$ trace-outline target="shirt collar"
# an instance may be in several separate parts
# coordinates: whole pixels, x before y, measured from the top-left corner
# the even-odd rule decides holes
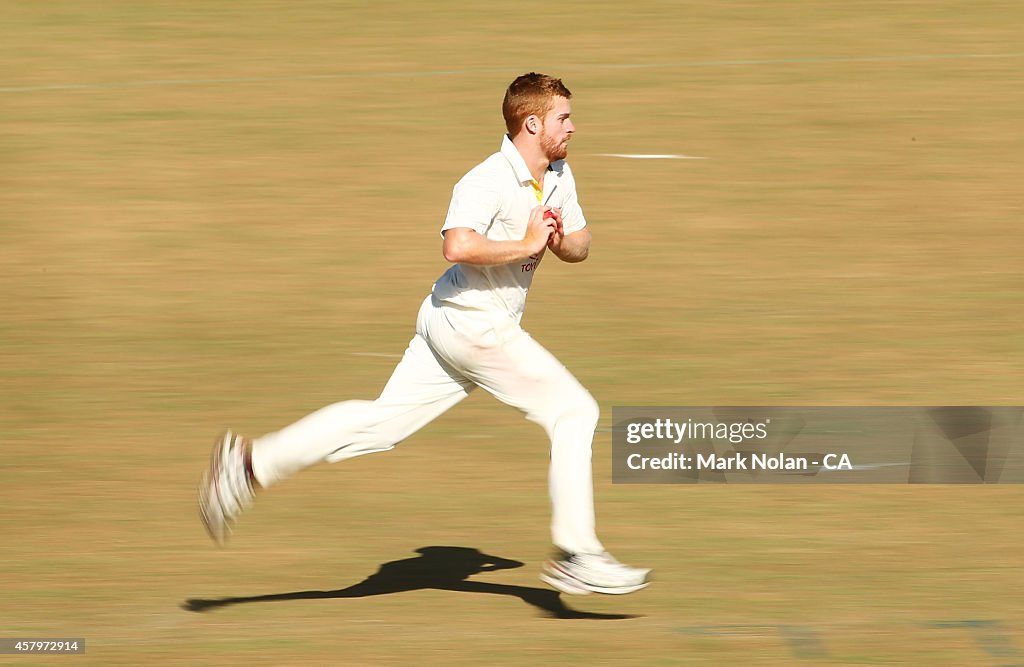
[[[511,140],[508,134],[504,134],[500,151],[508,161],[512,167],[516,176],[520,183],[529,183],[534,180],[532,175],[523,158],[514,144]]]
[[[533,177],[522,156],[510,138],[508,134],[504,134],[500,151],[508,161],[512,167],[517,178],[521,184],[526,184],[534,181]],[[549,164],[547,171],[554,171],[561,177],[565,164],[565,160],[559,160]]]

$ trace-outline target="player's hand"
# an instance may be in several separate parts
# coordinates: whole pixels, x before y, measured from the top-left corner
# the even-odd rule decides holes
[[[542,251],[547,245],[551,236],[560,228],[560,216],[551,215],[545,216],[547,212],[553,210],[549,207],[537,206],[532,210],[528,220],[526,233],[524,240],[528,254],[533,255]]]
[[[545,219],[551,220],[555,222],[555,227],[554,231],[550,236],[547,243],[548,247],[555,251],[559,249],[564,238],[564,232],[560,210],[556,208],[549,208],[544,214]]]
[[[544,207],[545,209],[543,216],[544,218],[553,220],[556,224],[556,231],[561,235],[563,228],[563,222],[560,209],[552,207]]]

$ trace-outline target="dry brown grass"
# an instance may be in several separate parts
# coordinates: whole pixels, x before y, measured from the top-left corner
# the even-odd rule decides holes
[[[466,3],[264,3],[6,3],[0,37],[0,286],[0,378],[2,635],[84,635],[90,664],[521,663],[1002,665],[1021,661],[1020,491],[1016,488],[612,487],[606,433],[597,439],[599,514],[604,540],[625,559],[656,568],[657,586],[630,598],[569,600],[578,611],[638,616],[627,620],[560,620],[515,595],[426,590],[363,598],[252,602],[195,613],[180,608],[188,600],[343,589],[427,545],[467,546],[527,564],[472,579],[533,589],[548,538],[543,435],[511,411],[477,395],[390,454],[307,471],[261,501],[227,552],[210,548],[195,516],[194,487],[212,436],[223,424],[263,433],[335,399],[373,397],[394,361],[356,353],[399,354],[410,336],[415,307],[443,266],[436,235],[454,180],[499,144],[499,96],[510,77],[533,68],[560,74],[573,90],[578,132],[571,157],[596,240],[592,260],[575,267],[545,261],[527,317],[528,328],[572,368],[606,408],[623,404],[1021,404],[1021,167],[1020,6],[1010,2],[790,3],[569,3],[527,14]],[[619,162],[598,153],[680,153],[711,158],[703,161]]]

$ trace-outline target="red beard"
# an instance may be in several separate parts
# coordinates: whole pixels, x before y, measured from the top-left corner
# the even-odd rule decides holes
[[[542,133],[540,140],[540,146],[548,160],[552,162],[565,159],[567,156],[567,143],[559,144],[554,141],[546,133]]]

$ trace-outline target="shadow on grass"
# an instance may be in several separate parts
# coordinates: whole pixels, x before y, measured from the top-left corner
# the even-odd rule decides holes
[[[361,582],[338,590],[311,590],[252,596],[211,599],[188,599],[181,606],[185,611],[204,612],[219,608],[248,603],[305,600],[358,598],[427,589],[510,596],[518,598],[542,611],[546,616],[565,619],[627,619],[637,617],[632,615],[583,612],[574,610],[565,605],[557,592],[542,588],[469,581],[468,577],[481,573],[521,567],[524,563],[485,554],[471,547],[432,546],[416,549],[420,556],[386,563],[375,573]]]

